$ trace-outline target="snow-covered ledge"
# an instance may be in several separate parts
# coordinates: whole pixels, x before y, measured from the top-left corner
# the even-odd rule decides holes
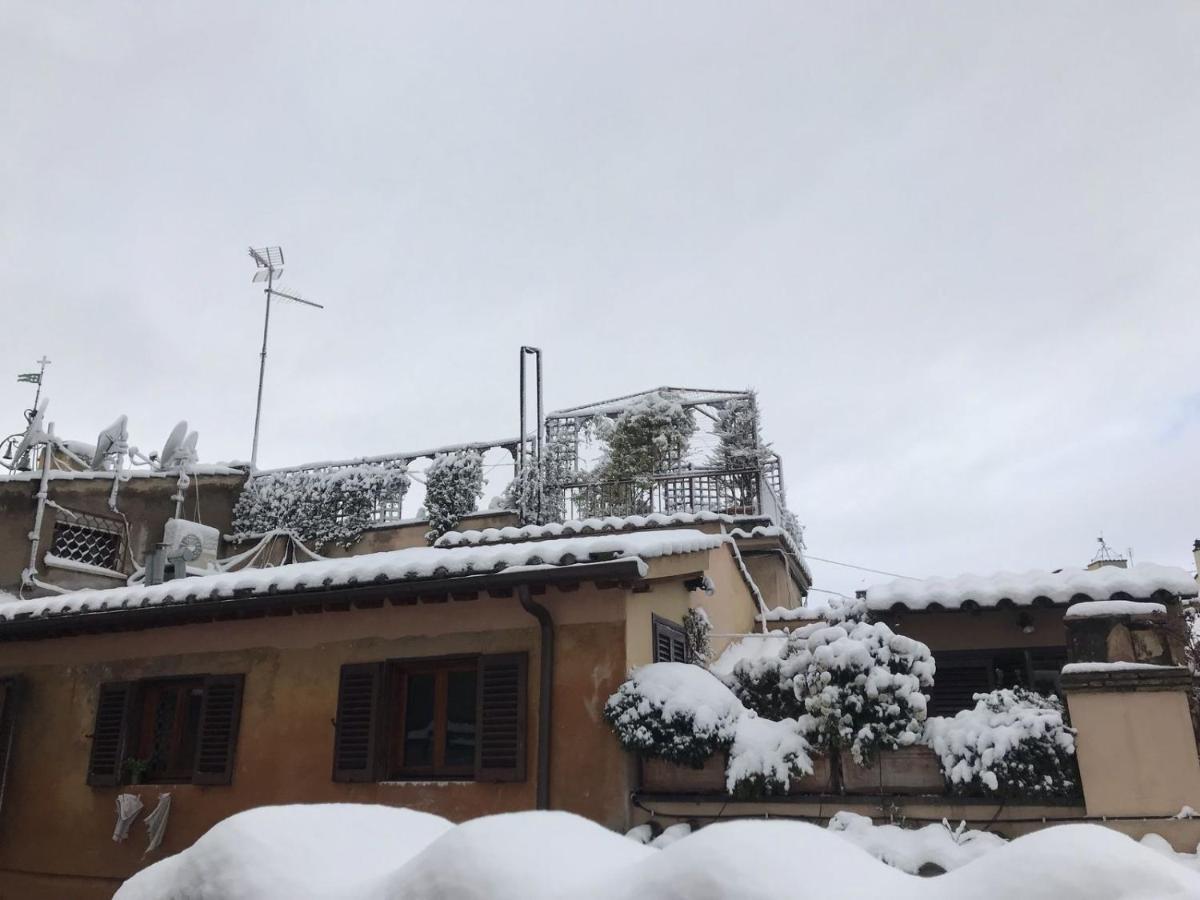
[[[47,553],[43,558],[44,564],[48,567],[83,574],[99,576],[113,579],[125,583],[127,579],[127,575],[118,571],[77,561]]]

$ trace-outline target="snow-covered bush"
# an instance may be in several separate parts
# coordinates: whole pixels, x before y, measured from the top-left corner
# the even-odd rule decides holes
[[[430,525],[426,538],[432,544],[440,536],[457,527],[461,519],[476,509],[477,502],[483,495],[483,479],[482,456],[476,451],[464,450],[437,455],[425,473],[426,496],[424,506]]]
[[[683,663],[656,663],[638,668],[607,702],[604,714],[624,748],[646,758],[658,758],[699,769],[712,755],[727,751],[726,786],[731,793],[744,798],[786,792],[791,778],[813,772],[807,743],[795,720],[770,721],[745,708],[720,680],[701,667]]]
[[[646,757],[657,757],[672,762],[698,768],[714,753],[728,749],[733,741],[738,720],[745,710],[725,684],[705,670],[686,663],[655,663],[637,668],[606,703],[604,714],[624,748]]]
[[[938,755],[946,778],[951,787],[962,792],[982,791],[992,795],[1020,798],[1070,796],[1078,794],[1079,780],[1075,759],[1075,731],[1065,723],[1063,705],[1058,699],[1041,695],[1022,688],[1012,688],[975,695],[976,706],[950,717],[932,717],[925,724],[925,741]]]
[[[735,469],[758,468],[772,457],[771,449],[760,441],[759,417],[755,401],[751,399],[735,399],[727,402],[719,412],[712,431],[719,441],[709,459],[709,463],[713,468]]]
[[[532,451],[526,456],[526,465],[519,470],[504,492],[504,508],[519,511],[522,525],[561,522],[566,519],[565,497],[561,486],[572,478],[569,463],[571,456],[565,437],[545,443],[541,459],[534,458]]]
[[[384,501],[401,502],[410,482],[406,468],[400,461],[352,466],[327,470],[304,470],[268,474],[251,478],[244,487],[235,504],[233,512],[233,529],[235,536],[242,537],[283,529],[292,531],[303,541],[318,550],[329,543],[345,546],[352,544],[371,523],[376,510]]]
[[[832,751],[847,750],[858,765],[870,765],[877,751],[915,744],[922,738],[928,698],[922,690],[932,686],[935,667],[928,647],[908,637],[894,634],[887,625],[848,618],[839,624],[815,623],[792,631],[780,673],[804,708],[801,724],[813,746]]]
[[[712,624],[704,608],[695,607],[688,610],[683,617],[683,626],[689,661],[693,664],[707,668],[711,660],[712,651],[711,642]]]

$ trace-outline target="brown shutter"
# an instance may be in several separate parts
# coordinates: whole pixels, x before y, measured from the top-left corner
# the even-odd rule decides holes
[[[113,786],[120,784],[130,724],[131,712],[135,695],[134,684],[130,682],[113,682],[100,685],[87,778],[87,783],[96,786]]]
[[[207,676],[204,681],[204,691],[192,781],[196,784],[231,784],[240,717],[244,679],[242,674]]]
[[[18,686],[17,678],[0,680],[0,809],[2,809],[15,732],[15,721]]]
[[[376,780],[383,729],[382,707],[385,669],[383,663],[343,664],[340,674],[334,745],[333,780],[340,782],[368,782]]]
[[[476,775],[479,781],[523,781],[526,775],[527,657],[524,653],[480,656],[478,684],[478,740],[476,754]]]
[[[652,617],[653,662],[687,662],[687,657],[685,632],[681,626],[669,620],[661,618],[656,615]]]

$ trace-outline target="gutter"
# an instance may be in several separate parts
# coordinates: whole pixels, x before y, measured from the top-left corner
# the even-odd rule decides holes
[[[550,767],[550,745],[552,717],[552,688],[554,669],[555,632],[552,616],[545,607],[531,599],[528,584],[522,584],[517,590],[522,607],[538,621],[540,629],[539,657],[540,663],[538,713],[536,803],[539,810],[549,809]]]

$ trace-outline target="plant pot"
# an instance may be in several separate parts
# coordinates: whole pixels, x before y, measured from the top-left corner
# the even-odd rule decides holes
[[[788,795],[823,794],[834,793],[831,761],[828,756],[812,756],[813,774],[791,779]]]
[[[843,763],[842,781],[845,793],[904,794],[940,794],[944,792],[945,784],[939,760],[930,748],[919,745],[878,752],[872,765],[865,767],[856,765],[847,753]]]
[[[709,757],[702,768],[698,769],[676,764],[659,758],[644,758],[640,760],[642,791],[652,793],[697,794],[725,794],[726,754],[720,753]]]

